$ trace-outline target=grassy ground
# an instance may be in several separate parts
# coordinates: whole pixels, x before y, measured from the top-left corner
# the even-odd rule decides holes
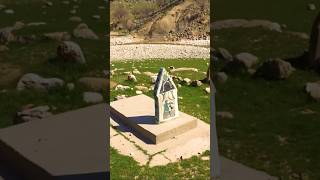
[[[240,1],[226,0],[221,0],[219,1],[215,1],[212,4],[212,9],[214,9],[214,20],[229,19],[236,19],[240,18],[251,19],[265,19],[280,23],[281,24],[286,24],[289,30],[303,32],[309,32],[314,19],[316,14],[317,14],[318,10],[314,11],[308,11],[308,3],[312,3],[316,5],[319,10],[320,5],[320,1],[312,0],[301,1],[299,0],[284,0],[280,1],[274,0],[258,0],[260,1],[252,0],[244,0]]]
[[[319,74],[312,71],[297,69],[289,79],[281,81],[269,81],[258,78],[255,79],[246,75],[239,75],[229,76],[228,81],[224,84],[216,84],[217,88],[217,107],[218,111],[229,111],[233,113],[235,118],[231,120],[218,120],[217,125],[219,137],[219,147],[222,154],[228,158],[232,159],[254,168],[265,171],[270,174],[285,180],[294,179],[320,179],[320,174],[318,170],[320,167],[320,158],[319,154],[320,148],[319,132],[320,124],[320,103],[313,100],[304,92],[305,83],[319,80]],[[279,57],[284,59],[299,56],[308,45],[308,41],[286,34],[264,30],[260,28],[253,28],[251,29],[232,29],[216,31],[215,48],[224,47],[234,54],[242,52],[250,52],[258,56],[261,62],[271,58]],[[223,65],[221,60],[217,65],[215,70],[218,71]],[[315,114],[302,114],[306,110],[310,110],[315,111]]]
[[[187,179],[191,178],[200,179],[208,179],[210,176],[210,166],[209,161],[201,160],[201,156],[209,156],[209,151],[203,154],[199,157],[195,156],[189,159],[163,166],[155,167],[151,168],[147,166],[140,166],[130,157],[119,155],[115,149],[112,148],[110,153],[111,157],[110,163],[111,173],[111,179],[127,179],[130,177],[134,177],[138,179]],[[150,72],[157,73],[161,67],[167,68],[170,66],[174,66],[175,68],[184,67],[189,67],[198,68],[200,72],[186,72],[174,73],[176,75],[189,78],[195,80],[203,79],[206,75],[202,72],[206,72],[209,60],[197,59],[184,60],[170,59],[163,60],[164,59],[152,60],[133,62],[134,61],[122,62],[114,62],[111,69],[119,69],[112,78],[112,80],[123,85],[127,85],[131,87],[144,84],[144,86],[149,87],[152,85],[148,76],[142,74],[140,75],[136,75],[138,82],[134,83],[127,81],[127,76],[122,72],[131,71],[136,68],[141,72],[149,71]],[[204,85],[201,87],[192,87],[183,85],[178,90],[178,96],[183,98],[179,100],[179,109],[182,111],[192,115],[208,123],[209,123],[210,111],[210,106],[209,95],[203,90],[209,85]],[[118,95],[124,94],[130,96],[135,95],[135,89],[124,91],[111,91],[111,101]],[[148,91],[147,95],[152,97],[152,91]]]
[[[28,36],[33,34],[39,36],[45,33],[61,31],[68,31],[71,35],[73,30],[79,23],[68,21],[69,17],[74,16],[78,16],[99,36],[100,40],[96,41],[71,38],[80,45],[86,57],[87,65],[78,65],[74,64],[57,62],[56,53],[59,42],[51,40],[41,40],[32,42],[29,44],[9,43],[7,46],[11,49],[5,52],[0,52],[0,63],[15,65],[24,73],[36,73],[45,77],[57,77],[62,79],[66,82],[71,82],[76,83],[79,78],[85,76],[90,76],[103,77],[103,70],[107,69],[108,61],[106,52],[107,46],[106,33],[106,20],[107,10],[97,8],[100,6],[105,6],[104,1],[80,1],[76,2],[70,1],[69,5],[64,4],[58,0],[53,0],[53,6],[45,8],[41,8],[45,3],[39,0],[27,1],[26,0],[12,1],[0,0],[0,3],[15,11],[15,14],[5,14],[2,9],[0,12],[0,28],[4,27],[11,26],[17,21],[22,21],[26,24],[32,22],[46,22],[46,25],[24,27],[23,29],[13,32],[18,35]],[[14,81],[2,86],[0,89],[4,89],[7,91],[0,94],[0,99],[2,103],[0,105],[0,128],[12,125],[12,120],[15,114],[22,106],[30,103],[37,105],[51,105],[57,108],[56,112],[61,112],[85,106],[88,105],[82,101],[82,93],[84,89],[76,85],[75,91],[70,91],[65,88],[56,89],[46,93],[40,93],[33,91],[16,92],[15,87],[17,82]],[[74,5],[78,5],[77,13],[73,15],[69,13]],[[101,16],[100,20],[93,19],[92,16],[97,14]],[[102,92],[106,96],[106,92]]]

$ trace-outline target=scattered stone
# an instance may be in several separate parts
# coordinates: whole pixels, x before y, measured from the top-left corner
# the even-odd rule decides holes
[[[171,73],[185,71],[189,71],[198,72],[198,69],[194,68],[190,68],[182,67],[184,68],[180,68],[172,69],[170,71]]]
[[[126,95],[119,95],[115,97],[115,100],[125,99],[126,97]]]
[[[233,59],[233,57],[231,53],[227,50],[223,48],[219,48],[219,54],[221,57],[223,59],[227,61],[232,61]]]
[[[143,94],[143,92],[138,90],[137,89],[136,94],[139,95]]]
[[[5,44],[16,40],[15,36],[12,33],[12,29],[10,28],[3,28],[1,29],[0,30],[0,43]]]
[[[119,86],[118,84],[115,88],[115,90],[119,90],[122,91],[130,89],[130,87],[128,86],[124,86],[119,84]]]
[[[310,109],[305,109],[301,111],[301,114],[308,115],[312,114],[316,114],[316,112]]]
[[[74,83],[67,83],[67,86],[68,90],[72,91],[73,89],[74,91],[75,87]]]
[[[73,16],[69,18],[69,21],[76,22],[81,22],[82,21],[81,17],[75,16]]]
[[[135,69],[134,69],[132,73],[135,74],[141,74],[141,72],[139,70]]]
[[[73,34],[75,37],[80,38],[86,39],[97,40],[99,39],[97,35],[89,28],[87,24],[83,23],[80,24],[74,29]]]
[[[316,10],[316,8],[315,4],[310,3],[309,5],[308,3],[308,8],[311,12],[312,11]]]
[[[156,76],[157,76],[157,74],[150,72],[143,72],[143,74],[149,76],[149,77]]]
[[[8,86],[6,85],[14,83],[22,76],[22,72],[20,68],[11,64],[5,63],[0,63],[0,86]]]
[[[256,73],[258,76],[262,76],[267,79],[276,79],[274,80],[283,79],[287,79],[292,73],[295,69],[292,67],[290,63],[285,61],[278,58],[277,59],[271,60],[264,62],[262,66],[258,69]]]
[[[205,161],[209,161],[210,159],[210,157],[208,156],[205,156],[201,157],[201,160]]]
[[[14,14],[15,13],[14,10],[10,9],[6,9],[4,12],[7,14]]]
[[[205,89],[206,93],[209,94],[210,94],[210,88],[208,87],[206,88]]]
[[[214,77],[217,82],[221,83],[225,83],[227,81],[228,77],[226,73],[224,72],[219,72],[215,74]]]
[[[99,15],[93,15],[92,18],[97,20],[101,19],[101,16]]]
[[[105,91],[107,88],[108,87],[108,83],[106,78],[90,77],[84,77],[77,80],[79,81],[77,82],[86,88],[91,90],[92,91]]]
[[[8,51],[10,49],[8,47],[4,45],[0,45],[0,52]]]
[[[18,21],[13,25],[12,29],[13,27],[13,30],[18,30],[22,29],[25,25],[23,22],[19,21]]]
[[[191,81],[192,80],[188,78],[184,78],[183,81],[183,83],[187,84],[185,85],[190,85]]]
[[[89,103],[93,103],[91,104],[103,102],[103,96],[101,94],[94,92],[84,92],[83,94],[83,98],[84,102]]]
[[[6,6],[2,4],[0,4],[0,10],[4,9],[5,7],[6,9]]]
[[[310,96],[311,97],[314,99],[319,101],[320,99],[320,81],[316,82],[311,82],[307,83],[305,89],[306,91]]]
[[[200,87],[202,84],[202,82],[198,80],[193,81],[191,82],[191,86],[198,87]]]
[[[44,34],[45,37],[52,40],[61,41],[69,41],[71,39],[71,35],[67,32],[55,32],[51,33],[48,33]]]
[[[76,9],[73,9],[68,13],[72,14],[76,14],[77,10],[76,12]]]
[[[243,63],[247,69],[251,68],[252,67],[258,63],[258,58],[255,56],[249,53],[240,53],[235,56],[235,61],[237,61]]]
[[[137,82],[137,80],[135,76],[136,75],[130,74],[129,74],[127,79],[130,81]]]
[[[68,1],[63,1],[62,3],[66,5],[69,5],[71,3]]]
[[[28,105],[24,107],[23,106],[22,111],[18,112],[17,113],[16,117],[14,120],[14,124],[26,122],[37,120],[39,120],[53,115],[51,114],[53,113],[49,112],[50,108],[49,106],[40,106],[34,107],[34,105]]]
[[[17,86],[17,90],[19,91],[27,89],[43,90],[47,90],[51,88],[60,87],[64,85],[64,81],[60,79],[56,78],[44,78],[36,74],[32,73],[28,73],[28,74],[23,75],[21,79],[18,81]]]
[[[47,1],[46,4],[46,5],[51,7],[52,5],[53,7],[53,3],[51,1]]]
[[[67,61],[76,62],[82,64],[86,63],[86,61],[82,51],[79,45],[74,42],[70,41],[64,41],[59,45],[57,49],[57,53],[58,57],[59,57]]]
[[[150,89],[144,86],[135,86],[136,89],[143,92],[148,92],[149,90]]]
[[[48,23],[44,22],[30,22],[32,23],[28,23],[27,26],[36,26],[45,25]]]
[[[218,118],[225,119],[233,119],[234,117],[232,113],[230,112],[217,112],[217,114]]]

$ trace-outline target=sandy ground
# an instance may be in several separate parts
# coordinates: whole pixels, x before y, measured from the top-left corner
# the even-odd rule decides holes
[[[117,37],[111,37],[110,42],[110,51],[111,61],[126,60],[138,60],[158,58],[168,59],[179,58],[185,58],[183,59],[192,58],[210,58],[210,50],[209,46],[210,44],[210,40],[183,40],[176,42],[162,42],[162,44],[154,43],[156,44],[147,43],[143,43],[141,39],[134,38],[131,36],[121,36]]]

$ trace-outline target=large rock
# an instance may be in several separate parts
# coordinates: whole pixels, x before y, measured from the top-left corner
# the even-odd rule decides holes
[[[87,24],[83,23],[80,24],[74,29],[73,34],[75,37],[79,38],[95,40],[99,39],[97,35],[89,28]]]
[[[76,62],[82,64],[86,63],[86,61],[82,51],[79,45],[74,42],[70,41],[64,41],[59,45],[57,49],[57,53],[58,57],[59,57],[67,61]]]
[[[262,66],[257,70],[256,75],[261,76],[267,79],[276,79],[274,80],[281,79],[287,79],[292,73],[295,69],[292,67],[290,63],[278,58],[277,59],[271,60],[264,62]]]
[[[240,53],[235,56],[234,59],[236,61],[240,62],[244,64],[246,68],[249,68],[247,69],[251,68],[258,63],[258,58],[255,56],[249,53],[247,53],[243,52],[245,53]]]
[[[223,48],[219,48],[218,55],[224,60],[228,61],[228,62],[233,60],[233,57],[231,53],[227,50]]]
[[[64,81],[60,79],[56,78],[44,78],[36,74],[32,73],[28,73],[28,74],[23,75],[21,79],[18,81],[17,86],[17,90],[33,89],[38,90],[47,90],[51,88],[58,87],[60,87],[64,85]]]
[[[306,91],[310,96],[311,97],[314,99],[319,101],[320,99],[320,81],[316,82],[311,82],[307,83],[305,89]]]
[[[89,89],[93,91],[103,91],[107,89],[108,85],[107,79],[105,78],[89,77],[83,77],[78,80],[78,83]]]
[[[0,44],[5,44],[10,42],[15,41],[15,37],[12,32],[12,28],[6,27],[8,28],[4,28],[0,29]]]

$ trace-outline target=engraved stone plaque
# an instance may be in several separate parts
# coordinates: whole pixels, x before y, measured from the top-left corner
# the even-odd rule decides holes
[[[155,119],[156,123],[160,123],[177,117],[179,116],[178,106],[178,102],[177,89],[171,77],[167,71],[166,72],[165,68],[161,68],[159,74],[158,72],[157,80],[155,84],[154,92],[155,106]]]

